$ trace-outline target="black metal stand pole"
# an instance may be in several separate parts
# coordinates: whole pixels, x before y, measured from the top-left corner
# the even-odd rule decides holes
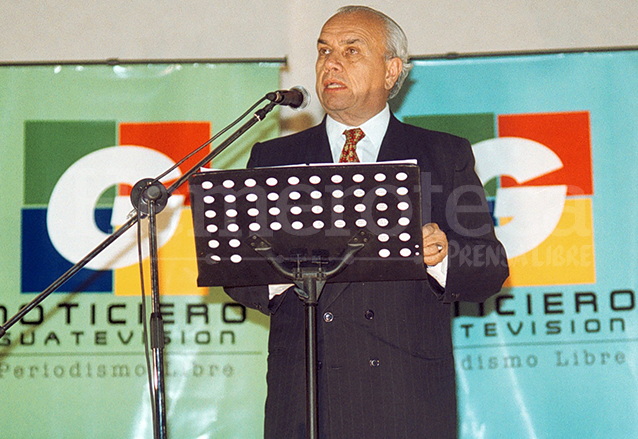
[[[153,380],[155,416],[154,439],[165,439],[167,435],[167,423],[165,401],[165,386],[164,357],[163,353],[165,345],[164,338],[163,320],[161,314],[159,280],[157,228],[155,206],[155,200],[161,197],[162,188],[150,187],[144,192],[148,200],[149,212],[149,232],[150,260],[152,311],[150,321],[151,347],[153,366]]]
[[[317,343],[317,312],[318,300],[328,278],[335,276],[345,269],[352,260],[357,252],[361,250],[369,240],[369,234],[365,231],[360,231],[350,239],[342,255],[333,264],[326,261],[311,261],[308,266],[303,266],[299,260],[293,268],[286,267],[280,256],[275,253],[270,244],[264,239],[256,235],[249,237],[249,245],[258,253],[267,260],[278,273],[294,282],[297,287],[297,293],[304,303],[305,311],[306,370],[306,426],[308,439],[319,439],[318,410]]]
[[[317,365],[318,360],[317,355],[317,336],[316,332],[317,324],[318,288],[317,283],[323,281],[323,272],[318,272],[303,280],[304,292],[309,296],[304,299],[305,315],[306,355],[306,369],[307,391],[306,406],[307,410],[306,414],[307,418],[307,435],[308,439],[318,439],[318,388]]]

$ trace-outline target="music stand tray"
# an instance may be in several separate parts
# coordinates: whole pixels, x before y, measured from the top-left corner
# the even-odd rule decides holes
[[[258,238],[267,242],[283,264],[314,263],[329,264],[342,256],[350,240],[358,234],[366,237],[366,244],[343,271],[326,282],[343,282],[426,279],[426,273],[422,258],[421,209],[420,197],[421,191],[418,165],[402,162],[390,164],[337,164],[310,166],[297,166],[204,172],[190,178],[190,189],[198,267],[198,286],[240,286],[278,284],[290,282],[263,257],[256,252],[251,242]]]

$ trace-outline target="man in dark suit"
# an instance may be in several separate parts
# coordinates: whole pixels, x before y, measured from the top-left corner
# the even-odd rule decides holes
[[[426,281],[369,282],[326,285],[319,299],[318,356],[319,433],[322,438],[339,439],[366,438],[452,439],[457,437],[456,392],[449,303],[457,300],[482,301],[499,291],[508,274],[507,259],[503,248],[496,238],[482,187],[473,169],[475,164],[470,144],[464,139],[403,124],[392,115],[386,101],[395,95],[408,72],[407,42],[401,28],[386,15],[366,7],[345,7],[327,21],[319,35],[316,90],[327,117],[317,126],[297,134],[253,146],[249,167],[321,163],[352,160],[365,162],[416,159],[421,169],[424,207],[423,258],[429,275]],[[305,377],[304,310],[300,300],[289,286],[272,285],[263,287],[227,288],[228,294],[243,304],[271,315],[268,367],[265,438],[282,439],[305,438]]]

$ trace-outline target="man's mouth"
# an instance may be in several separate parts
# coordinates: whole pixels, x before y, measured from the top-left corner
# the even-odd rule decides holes
[[[324,89],[329,90],[333,90],[344,89],[347,87],[342,82],[338,81],[330,80],[326,80],[328,81],[324,81]]]

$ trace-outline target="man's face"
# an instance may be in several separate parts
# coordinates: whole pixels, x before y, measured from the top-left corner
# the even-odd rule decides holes
[[[396,81],[402,67],[401,59],[397,58],[386,60],[385,35],[384,25],[378,17],[364,12],[356,12],[332,17],[323,27],[318,40],[318,56],[316,64],[316,89],[320,102],[327,113],[336,120],[350,126],[358,126],[382,110],[386,103],[390,90]]]

